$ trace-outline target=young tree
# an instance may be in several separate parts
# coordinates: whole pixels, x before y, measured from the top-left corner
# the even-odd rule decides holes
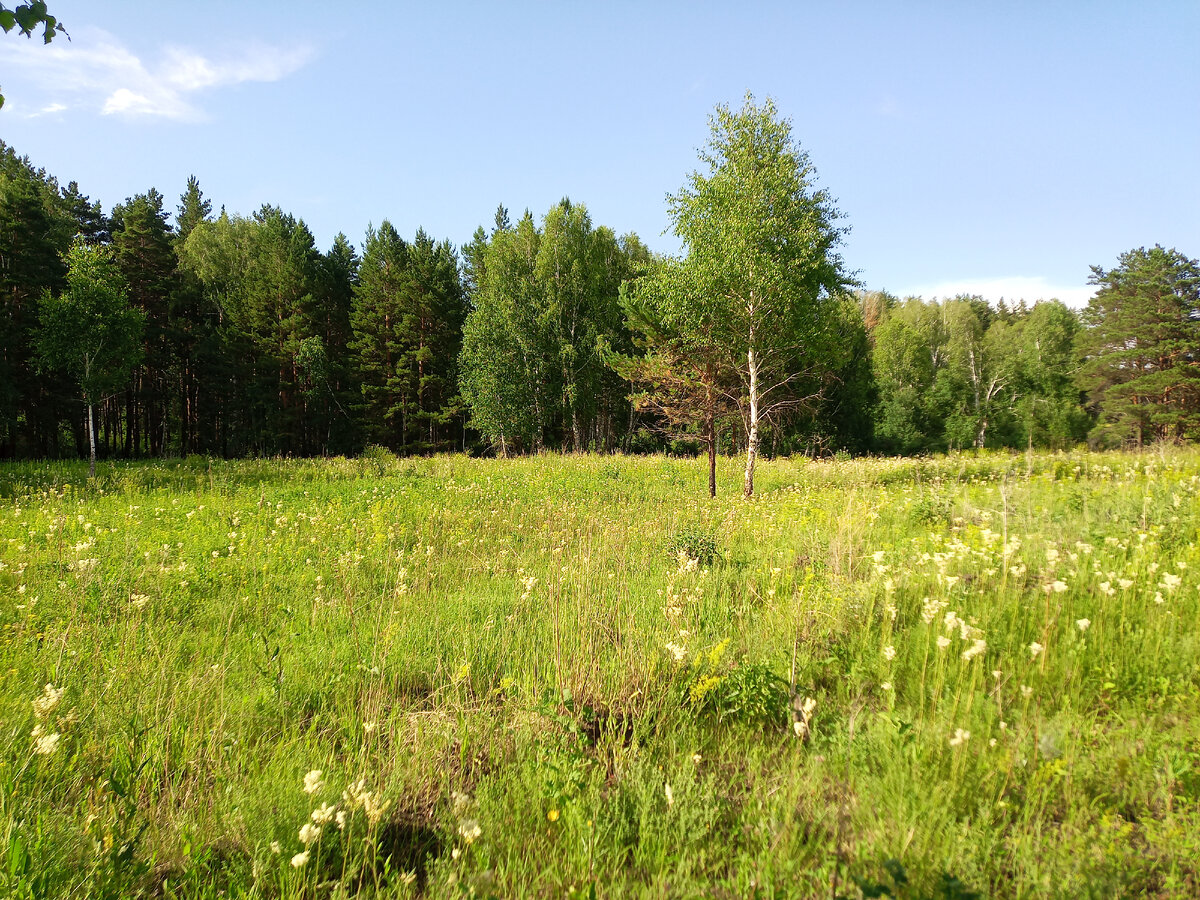
[[[716,497],[716,463],[718,422],[737,414],[736,395],[721,378],[728,377],[724,364],[725,352],[714,335],[710,317],[691,318],[696,306],[696,288],[688,281],[689,271],[676,260],[666,260],[650,275],[624,284],[620,296],[629,326],[634,330],[641,353],[613,354],[609,364],[638,391],[630,398],[637,409],[648,409],[660,417],[674,433],[698,435],[708,455],[708,488],[710,497]]]
[[[709,171],[694,171],[682,191],[668,198],[673,229],[688,248],[682,265],[693,288],[686,300],[695,310],[689,318],[701,331],[708,330],[726,351],[725,365],[741,384],[739,402],[748,440],[743,492],[750,497],[763,425],[810,408],[848,353],[841,322],[844,295],[852,283],[836,250],[845,232],[834,225],[840,216],[827,192],[813,187],[815,173],[807,155],[792,138],[790,122],[780,119],[772,100],[759,105],[748,94],[740,111],[719,105],[710,121],[711,137],[699,156]]]
[[[89,441],[89,476],[94,478],[96,453],[94,406],[109,393],[120,389],[128,380],[141,355],[145,315],[130,305],[123,277],[109,250],[77,240],[67,253],[67,287],[58,297],[48,291],[42,297],[39,312],[38,352],[45,367],[65,369],[78,380],[82,399],[87,408],[87,425]]]
[[[1108,271],[1094,265],[1089,283],[1099,286],[1084,315],[1086,327],[1080,336],[1079,345],[1084,361],[1079,376],[1099,412],[1100,419],[1091,437],[1101,443],[1131,442],[1140,447],[1148,440],[1191,437],[1200,434],[1200,282],[1200,262],[1157,245],[1149,250],[1142,248],[1121,254],[1118,266]]]

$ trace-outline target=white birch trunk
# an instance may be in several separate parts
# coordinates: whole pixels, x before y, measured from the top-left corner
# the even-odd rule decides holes
[[[94,421],[94,405],[89,401],[87,422],[90,452],[89,459],[89,478],[95,478],[96,454],[96,445]]]
[[[744,483],[744,495],[749,498],[753,493],[753,479],[759,445],[759,428],[758,363],[753,342],[753,327],[751,333],[751,345],[748,351],[749,396],[749,421],[747,451],[747,459]]]

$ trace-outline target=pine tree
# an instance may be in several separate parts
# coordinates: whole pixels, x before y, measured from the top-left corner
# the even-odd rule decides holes
[[[71,421],[80,440],[84,437],[82,422],[70,415],[70,385],[56,375],[39,376],[35,367],[33,343],[40,297],[48,290],[57,291],[63,287],[66,269],[62,259],[75,231],[74,221],[63,211],[57,186],[0,140],[0,455],[57,456],[61,420]]]
[[[1152,440],[1195,438],[1200,432],[1200,262],[1158,245],[1122,253],[1117,266],[1109,271],[1094,265],[1090,282],[1098,287],[1084,315],[1086,327],[1078,342],[1084,360],[1080,378],[1100,418],[1090,437],[1095,444],[1133,444],[1139,447]]]
[[[172,441],[171,401],[176,392],[178,348],[181,341],[171,309],[179,283],[173,239],[161,193],[152,188],[115,208],[113,214],[113,242],[117,262],[128,286],[131,304],[145,314],[146,324],[142,365],[134,374],[125,398],[124,451],[126,455],[163,455]]]

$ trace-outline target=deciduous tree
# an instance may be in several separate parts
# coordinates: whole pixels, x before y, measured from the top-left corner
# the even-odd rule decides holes
[[[77,380],[87,412],[90,463],[89,474],[94,477],[96,453],[94,405],[127,382],[141,355],[145,314],[130,305],[127,286],[110,250],[77,240],[67,253],[67,287],[59,296],[47,291],[40,300],[37,348],[44,365],[65,370]]]
[[[699,330],[709,330],[726,352],[725,367],[736,375],[741,387],[739,401],[746,433],[745,495],[751,496],[763,425],[812,408],[832,375],[843,365],[848,349],[841,326],[845,295],[852,282],[837,250],[845,232],[835,224],[840,216],[826,190],[815,188],[815,172],[806,152],[793,139],[789,121],[780,118],[772,100],[759,105],[749,94],[739,111],[720,105],[710,120],[710,138],[699,156],[707,171],[693,171],[684,188],[668,199],[673,228],[687,249],[681,264],[692,287],[687,296],[696,309],[691,318]]]

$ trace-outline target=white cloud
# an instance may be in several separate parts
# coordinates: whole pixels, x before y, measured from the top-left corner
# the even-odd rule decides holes
[[[110,35],[96,30],[72,35],[72,42],[57,41],[49,48],[24,41],[7,41],[0,44],[0,56],[6,70],[28,76],[30,81],[54,100],[42,112],[65,110],[64,97],[78,101],[73,106],[91,107],[104,114],[195,121],[205,117],[196,101],[200,92],[247,82],[274,82],[292,74],[314,57],[309,47],[280,48],[258,43],[235,53],[212,58],[185,47],[165,46],[154,61],[144,61]]]
[[[1021,300],[1031,304],[1038,300],[1058,299],[1069,306],[1079,308],[1086,306],[1095,289],[1085,285],[1053,285],[1044,277],[1016,277],[963,279],[913,287],[897,292],[901,296],[919,296],[926,299],[955,297],[960,294],[979,295],[994,304],[1002,298],[1009,303]]]
[[[69,108],[65,104],[54,102],[32,112],[24,113],[24,118],[30,119],[50,115],[64,111]]]

